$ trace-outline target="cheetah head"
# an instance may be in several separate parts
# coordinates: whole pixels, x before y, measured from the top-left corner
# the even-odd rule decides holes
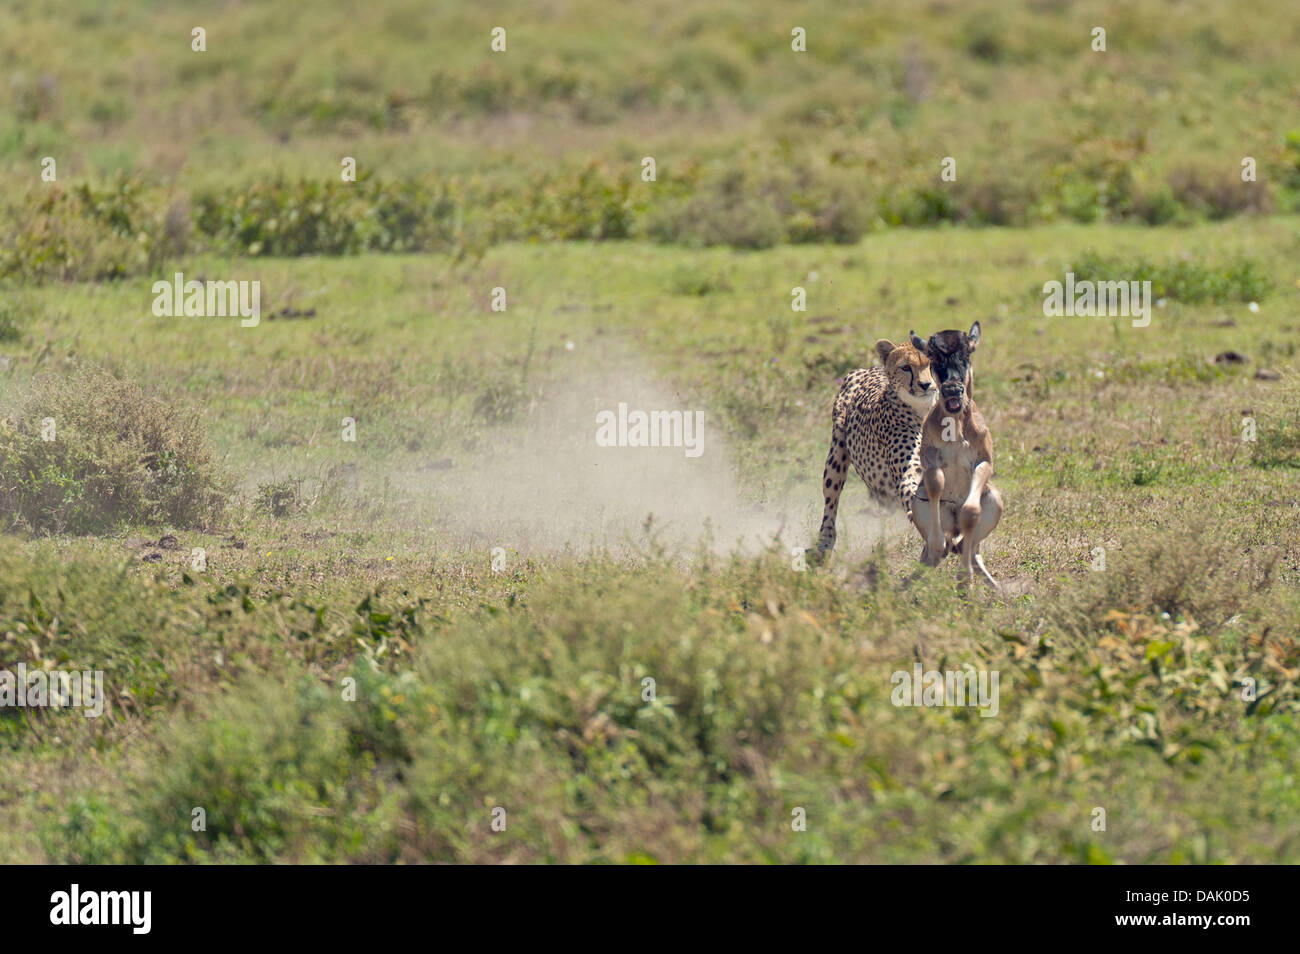
[[[930,361],[923,350],[908,342],[897,345],[886,339],[876,341],[875,349],[883,365],[890,384],[900,399],[924,416],[933,404],[936,393],[930,367]]]
[[[980,326],[977,320],[966,334],[958,330],[940,331],[923,341],[913,332],[909,333],[911,344],[926,354],[930,362],[935,382],[938,386],[940,401],[949,413],[964,413],[968,406],[973,380],[971,357],[980,342]]]

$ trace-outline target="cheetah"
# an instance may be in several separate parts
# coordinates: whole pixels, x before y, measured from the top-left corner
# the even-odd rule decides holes
[[[938,389],[938,398],[923,422],[919,457],[922,468],[922,482],[908,512],[926,543],[920,560],[927,565],[936,567],[949,552],[959,553],[963,579],[969,586],[977,569],[981,579],[998,592],[1001,588],[986,568],[978,547],[997,526],[1003,511],[1001,496],[991,482],[993,471],[993,445],[989,430],[971,394],[973,379],[970,360],[980,341],[980,325],[976,321],[967,334],[954,329],[937,333],[924,343],[913,333],[911,342],[926,351]]]
[[[887,505],[895,503],[908,511],[921,479],[918,451],[922,422],[936,397],[927,355],[910,342],[897,345],[884,338],[875,343],[875,351],[884,367],[855,370],[846,375],[833,407],[831,444],[823,476],[824,513],[817,550],[823,556],[835,546],[838,503],[850,461],[876,500]]]

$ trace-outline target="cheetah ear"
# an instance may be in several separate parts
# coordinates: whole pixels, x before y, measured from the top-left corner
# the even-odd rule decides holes
[[[911,344],[919,351],[923,354],[928,354],[926,342],[918,336],[914,331],[910,331],[909,334]]]
[[[969,351],[973,353],[976,349],[980,340],[981,332],[979,321],[975,321],[967,335]]]
[[[891,353],[896,347],[889,339],[880,339],[875,342],[874,348],[878,357],[882,364],[886,363]]]

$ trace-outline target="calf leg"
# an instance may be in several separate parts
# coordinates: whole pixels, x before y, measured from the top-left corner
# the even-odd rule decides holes
[[[925,541],[925,546],[921,558],[922,562],[929,566],[938,566],[946,553],[946,539],[942,525],[941,514],[943,507],[941,497],[945,481],[943,471],[935,466],[924,469],[922,482],[929,501],[914,501],[914,508],[926,503],[923,523],[919,509],[914,511],[914,517]]]
[[[830,449],[824,471],[822,489],[824,500],[824,513],[817,547],[819,555],[824,555],[834,547],[837,535],[836,524],[838,505],[841,492],[848,470],[848,457],[847,442],[843,429],[837,425],[833,428]]]
[[[1001,592],[1000,586],[987,570],[979,550],[981,543],[996,527],[999,523],[1003,508],[1001,497],[996,488],[988,483],[979,501],[979,515],[969,534],[969,547],[964,548],[970,552],[973,564],[981,579],[997,592]]]
[[[923,540],[923,548],[920,558],[924,563],[927,548],[930,540],[931,502],[918,498],[914,499],[909,515],[910,520],[917,528]],[[954,541],[953,536],[956,532],[955,507],[948,503],[943,503],[938,507],[942,537],[944,541],[944,551],[941,559],[950,553],[959,552],[960,538]]]
[[[973,471],[969,492],[959,511],[958,518],[958,528],[964,544],[959,550],[962,575],[967,584],[972,581],[972,554],[978,542],[971,535],[981,516],[981,499],[985,488],[991,476],[991,464],[985,461],[978,464]]]

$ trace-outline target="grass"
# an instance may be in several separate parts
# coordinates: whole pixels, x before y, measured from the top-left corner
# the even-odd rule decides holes
[[[107,712],[0,706],[0,861],[59,863],[498,862],[1295,863],[1300,660],[1300,133],[1293,118],[1300,22],[1284,0],[1103,3],[752,4],[495,4],[490,16],[401,0],[161,9],[155,4],[52,0],[0,12],[0,390],[0,669],[103,671]],[[953,565],[921,571],[915,532],[848,483],[834,557],[812,566],[830,404],[844,373],[872,361],[874,341],[972,324],[983,325],[973,387],[993,433],[1005,517],[985,549],[1005,594],[960,592]],[[155,317],[151,283],[180,270],[187,278],[261,281],[262,320]],[[1042,287],[1075,278],[1150,280],[1158,303],[1144,329],[1126,319],[1045,317]],[[593,415],[619,406],[702,413],[703,450],[596,447]],[[999,674],[998,710],[895,705],[896,675],[915,667]],[[507,53],[488,49],[496,25],[508,30]],[[794,26],[807,29],[807,53],[789,48]],[[1107,29],[1107,52],[1091,50],[1092,27]]]
[[[126,3],[112,18],[88,0],[62,0],[0,13],[10,85],[0,116],[1,275],[28,281],[110,279],[156,271],[197,246],[213,253],[272,256],[370,251],[447,251],[473,259],[503,241],[644,237],[665,243],[765,248],[787,243],[853,243],[869,232],[907,224],[1031,225],[1065,221],[1177,224],[1300,210],[1300,133],[1292,119],[1297,66],[1291,53],[1300,24],[1285,0],[1255,0],[1238,13],[1210,3],[1069,4],[982,2],[858,10],[818,0],[791,12],[779,5],[685,4],[680,9],[603,11],[604,0],[582,0],[537,19],[528,4],[498,4],[493,15],[515,29],[507,52],[492,53],[487,20],[390,0],[379,17],[360,17],[353,0],[317,4],[307,13],[230,6],[212,12],[208,50],[191,50],[194,13]],[[1108,50],[1094,52],[1087,24],[1107,24]],[[809,32],[806,53],[789,48],[794,19]],[[51,44],[55,22],[75,24],[64,43]],[[940,180],[941,161],[957,161],[956,181]],[[357,160],[357,182],[341,178],[345,158]],[[655,180],[641,179],[645,158],[655,159]],[[56,162],[56,180],[40,178],[47,158]]]
[[[499,247],[477,268],[434,257],[186,262],[186,270],[261,278],[267,311],[317,312],[241,329],[236,319],[155,319],[146,280],[29,288],[7,378],[12,405],[33,373],[104,364],[201,421],[225,469],[239,478],[222,523],[197,529],[143,520],[101,536],[9,536],[0,611],[4,663],[105,669],[110,713],[97,721],[66,711],[6,717],[5,858],[62,861],[904,861],[1254,862],[1295,860],[1290,762],[1296,736],[1297,463],[1294,452],[1295,361],[1286,316],[1295,310],[1293,219],[1160,230],[1072,226],[984,233],[978,255],[954,232],[892,232],[854,246],[694,252],[634,243]],[[812,542],[827,411],[838,373],[865,360],[876,337],[970,323],[984,324],[976,387],[994,434],[1007,516],[989,544],[989,567],[1009,586],[1006,600],[956,595],[950,566],[916,577],[912,531],[878,520],[852,485],[841,518],[841,549],[828,568],[796,573],[788,550]],[[704,490],[677,464],[630,461],[676,483],[667,503],[630,479],[609,514],[623,533],[590,550],[583,544],[601,483],[582,485],[583,450],[565,445],[545,463],[591,496],[547,527],[511,484],[541,480],[526,462],[575,391],[612,405],[648,383],[707,418]],[[1118,260],[1139,244],[1151,260],[1249,261],[1278,284],[1258,313],[1237,302],[1169,302],[1145,329],[1106,319],[1045,318],[1034,290],[1087,248]],[[1000,715],[890,706],[891,675],[920,659],[927,668],[973,667],[1002,673]],[[1259,357],[1265,344],[1280,381],[1209,362],[1222,349]],[[728,556],[752,506],[776,543]],[[698,515],[712,516],[715,545],[698,548]],[[807,313],[789,311],[793,285],[809,289]],[[493,286],[508,289],[507,312],[488,310]],[[1257,443],[1241,441],[1244,412],[1257,420]],[[1264,695],[1256,706],[1240,698],[1249,677]],[[793,809],[806,809],[808,831],[791,831]],[[357,420],[357,441],[340,439],[345,416]],[[1091,830],[1094,808],[1107,809],[1107,831]],[[192,809],[205,809],[207,831],[191,831]],[[492,831],[492,809],[506,809],[507,830]]]
[[[609,10],[598,0],[582,0],[534,18],[527,3],[498,3],[489,17],[444,11],[436,17],[414,0],[392,0],[378,16],[360,17],[352,0],[318,4],[311,14],[254,7],[211,10],[206,54],[190,51],[193,12],[126,3],[109,14],[90,0],[59,0],[9,8],[0,24],[11,74],[2,157],[13,170],[53,153],[68,177],[95,178],[144,168],[182,183],[252,183],[277,170],[293,176],[335,174],[344,155],[399,178],[430,168],[510,176],[602,156],[660,156],[666,166],[729,153],[736,142],[764,140],[784,149],[813,134],[847,161],[881,169],[915,164],[933,141],[966,144],[971,169],[1007,160],[1006,144],[1048,163],[1062,162],[1081,139],[1089,171],[1112,171],[1114,157],[1160,172],[1219,154],[1223,142],[1250,144],[1261,162],[1286,159],[1285,124],[1296,67],[1291,53],[1297,22],[1289,3],[1255,0],[1239,11],[1204,2],[1178,5],[1149,0],[1117,9],[1097,1],[1055,6],[987,2],[896,8],[811,2],[797,9],[737,3]],[[793,53],[789,37],[795,24],[808,30],[808,53]],[[493,25],[508,29],[508,52],[489,53]],[[1108,28],[1108,52],[1091,50],[1092,24]],[[1092,142],[1088,132],[1107,129],[1112,143]],[[612,29],[590,29],[598,17]]]

